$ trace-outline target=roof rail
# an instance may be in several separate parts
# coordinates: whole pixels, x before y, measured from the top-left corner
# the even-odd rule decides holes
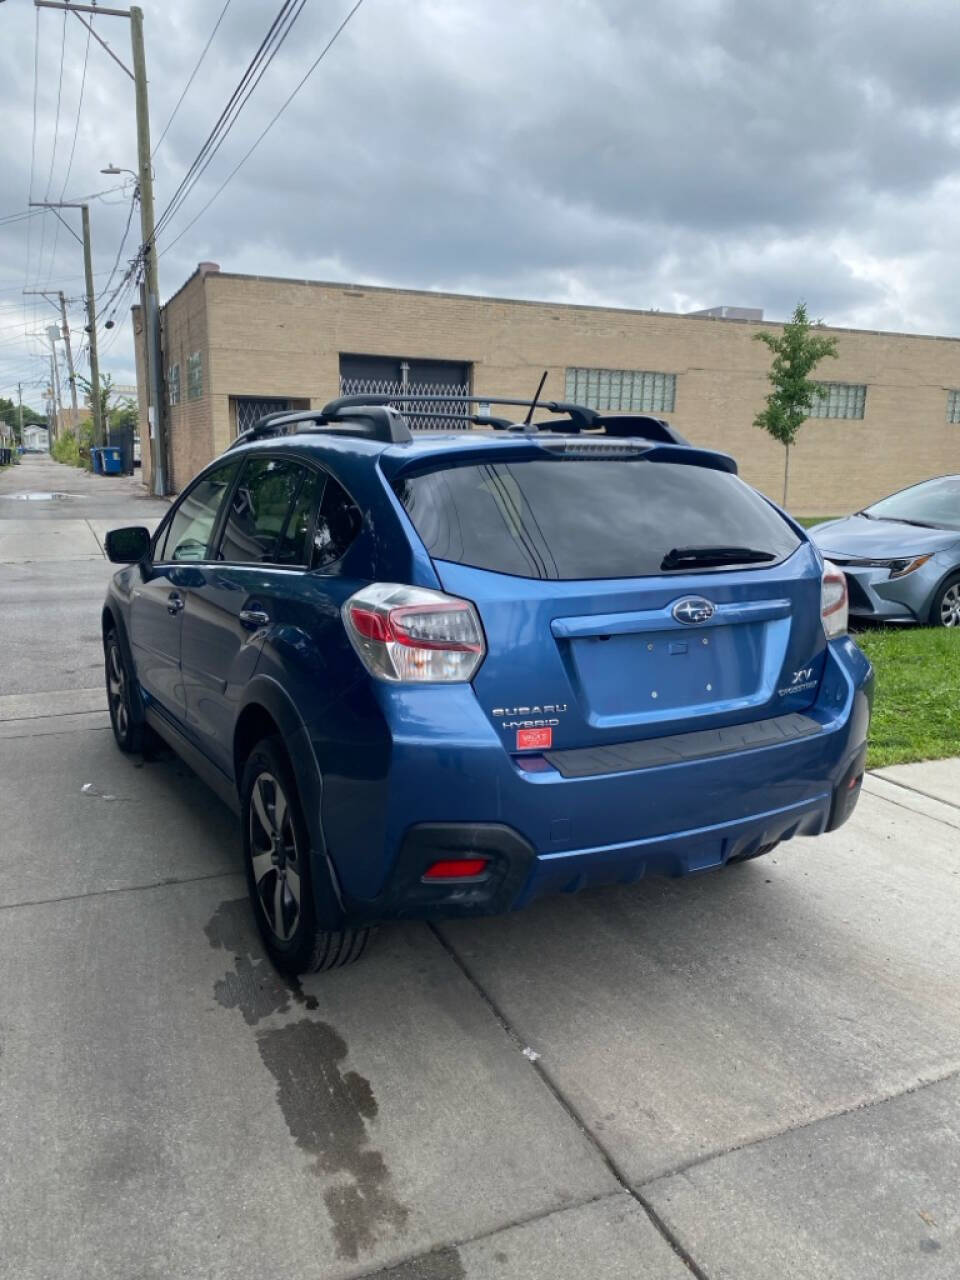
[[[405,442],[412,438],[405,418],[399,411],[387,405],[372,405],[361,397],[356,408],[331,414],[325,409],[317,410],[285,411],[264,416],[237,437],[228,448],[233,448],[267,437],[296,433],[339,435],[371,439],[387,443]]]
[[[384,393],[342,396],[329,402],[322,411],[325,416],[340,415],[359,405],[388,405],[407,402],[455,406],[474,404],[534,407],[566,416],[569,422],[543,421],[524,424],[484,415],[464,415],[413,410],[415,416],[461,418],[475,422],[482,418],[484,424],[499,429],[534,432],[540,429],[561,432],[602,431],[609,435],[624,437],[635,436],[670,444],[689,445],[688,441],[662,419],[644,414],[611,414],[570,402],[506,398],[478,395],[427,394],[411,392],[394,394]]]

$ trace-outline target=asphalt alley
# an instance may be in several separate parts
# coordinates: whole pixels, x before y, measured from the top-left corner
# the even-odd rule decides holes
[[[384,928],[359,966],[290,985],[277,978],[260,950],[245,901],[235,820],[175,758],[125,758],[114,747],[105,708],[98,612],[108,578],[102,536],[114,524],[156,522],[167,508],[132,480],[91,476],[31,457],[0,476],[0,797],[0,1274],[23,1280],[130,1280],[390,1277],[394,1280],[769,1280],[770,1274],[843,1280],[955,1280],[960,1256],[960,760],[871,775],[855,819],[830,838],[790,843],[766,859],[690,881],[644,883],[553,900],[505,919]]]

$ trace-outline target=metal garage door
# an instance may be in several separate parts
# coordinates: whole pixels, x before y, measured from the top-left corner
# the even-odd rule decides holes
[[[403,358],[344,354],[340,358],[340,394],[431,395],[459,396],[469,392],[471,365],[447,361],[407,360]],[[398,401],[398,407],[403,407],[413,429],[438,430],[463,429],[468,427],[466,407],[455,402]],[[441,413],[442,417],[427,416]]]

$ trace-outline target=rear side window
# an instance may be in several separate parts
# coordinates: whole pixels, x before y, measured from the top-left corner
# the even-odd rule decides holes
[[[339,483],[328,475],[325,482],[314,531],[311,567],[315,569],[323,569],[331,565],[341,557],[354,541],[362,525],[361,513]]]
[[[303,483],[308,477],[306,469],[291,461],[272,459],[252,459],[247,461],[231,500],[221,542],[219,559],[229,563],[278,562],[278,556],[287,557],[281,563],[295,563],[296,548],[284,537]]]
[[[692,465],[628,459],[608,460],[550,458],[453,467],[399,480],[395,489],[432,557],[520,577],[569,580],[644,576],[682,570],[673,551],[703,555],[705,567],[720,567],[722,549],[746,548],[766,556],[757,562],[770,564],[789,556],[801,541],[776,511],[735,475]],[[718,560],[710,564],[710,549],[718,551]]]

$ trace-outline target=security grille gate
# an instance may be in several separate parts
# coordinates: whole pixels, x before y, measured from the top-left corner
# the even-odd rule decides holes
[[[288,411],[291,407],[288,399],[243,398],[238,397],[236,401],[236,426],[238,435],[251,427],[261,418],[269,414]]]
[[[438,401],[397,399],[395,406],[404,413],[412,429],[448,431],[455,429],[467,429],[471,426],[467,417],[470,407],[451,399]],[[340,390],[341,395],[378,394],[393,396],[412,395],[460,397],[468,392],[467,385],[460,383],[403,382],[395,380],[341,377]]]

